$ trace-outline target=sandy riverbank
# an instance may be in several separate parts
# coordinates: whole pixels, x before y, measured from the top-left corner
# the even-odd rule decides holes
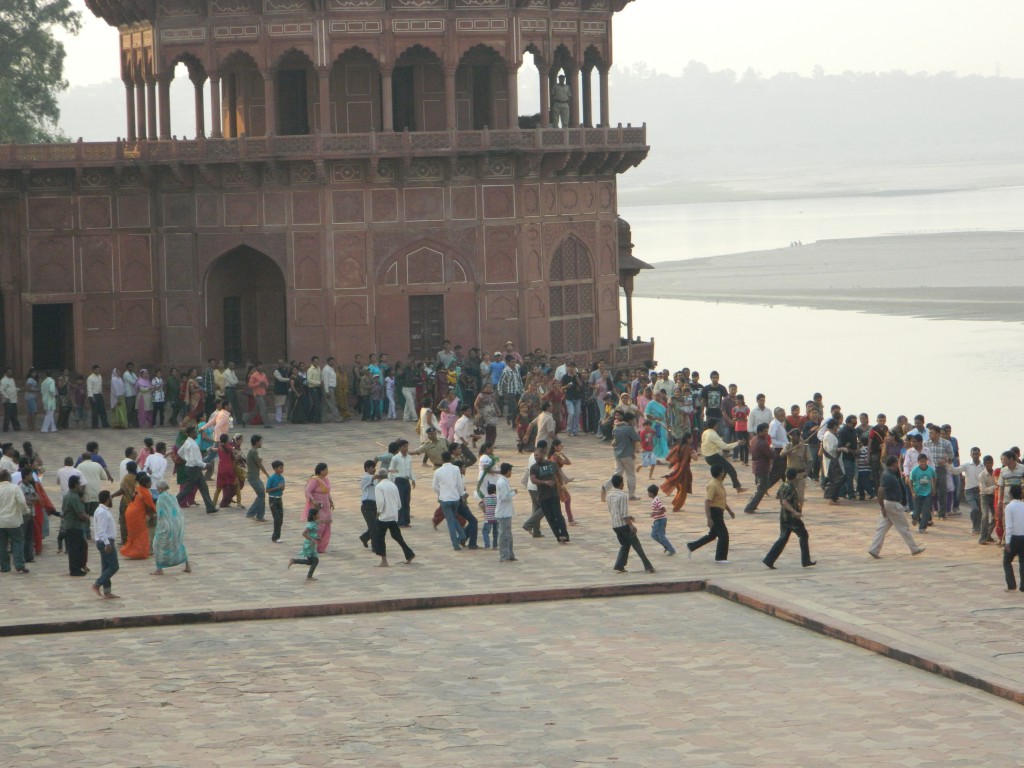
[[[655,270],[642,272],[636,280],[636,297],[686,299],[751,304],[773,304],[935,318],[1024,322],[1024,231],[895,236],[822,241],[802,246],[674,262],[660,263]]]

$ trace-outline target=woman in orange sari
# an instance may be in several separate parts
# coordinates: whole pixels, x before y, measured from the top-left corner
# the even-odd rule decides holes
[[[125,513],[128,537],[127,541],[119,551],[122,556],[129,559],[147,559],[150,555],[150,538],[148,524],[148,520],[156,518],[156,507],[150,490],[151,480],[148,474],[138,474],[136,491],[134,497],[127,507]]]
[[[670,471],[661,487],[662,492],[674,494],[672,505],[673,511],[678,512],[684,505],[688,494],[692,492],[692,480],[691,461],[694,454],[693,448],[690,442],[686,440],[675,445],[668,454],[667,460],[670,465]]]

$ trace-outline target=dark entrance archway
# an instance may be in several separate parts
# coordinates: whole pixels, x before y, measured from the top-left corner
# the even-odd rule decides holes
[[[229,251],[214,261],[208,271],[205,286],[205,316],[203,340],[203,356],[238,363],[257,360],[270,361],[287,356],[287,321],[284,277],[279,267],[270,257],[244,244]]]

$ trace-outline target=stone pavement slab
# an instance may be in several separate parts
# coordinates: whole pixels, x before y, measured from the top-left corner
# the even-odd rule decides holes
[[[357,498],[362,461],[398,435],[415,440],[410,424],[289,425],[265,432],[264,461],[281,458],[287,463],[285,544],[271,545],[269,525],[250,522],[236,509],[208,516],[196,507],[188,511],[187,545],[196,571],[192,575],[171,571],[161,578],[148,575],[152,562],[124,561],[114,583],[122,601],[100,601],[90,593],[87,580],[66,577],[66,559],[55,555],[52,535],[28,577],[0,576],[0,631],[34,622],[112,619],[181,612],[274,609],[330,604],[606,586],[629,583],[703,580],[723,591],[764,597],[768,603],[836,626],[849,627],[898,649],[909,649],[1024,693],[1024,666],[1013,663],[1023,653],[1017,641],[1024,595],[1004,592],[998,547],[977,545],[966,517],[941,522],[920,540],[928,552],[913,559],[892,533],[879,561],[865,554],[877,519],[877,506],[867,503],[830,507],[810,491],[805,514],[817,567],[801,570],[795,540],[772,572],[759,563],[777,534],[777,502],[764,500],[761,513],[746,516],[737,502],[729,566],[715,566],[710,546],[688,558],[661,556],[650,538],[641,537],[659,572],[647,576],[634,561],[625,576],[611,572],[616,546],[598,490],[613,468],[609,446],[590,437],[566,438],[574,513],[581,524],[571,528],[572,544],[559,547],[550,536],[533,540],[515,526],[518,563],[499,565],[494,551],[452,552],[444,526],[435,531],[428,521],[436,504],[429,490],[430,471],[417,465],[418,486],[413,495],[414,524],[406,536],[418,555],[414,564],[375,569],[376,560],[355,538],[363,529]],[[329,463],[337,508],[332,543],[313,584],[283,567],[299,546],[302,485],[319,459]],[[99,433],[76,431],[31,436],[47,462],[49,488],[64,455],[77,455],[90,435],[102,440],[101,453],[115,466],[127,444],[141,445],[142,432],[105,430]],[[696,463],[695,494],[681,513],[670,515],[668,534],[678,548],[704,532],[702,497],[708,469],[700,460]],[[501,428],[496,453],[518,466],[513,475],[517,482],[525,459],[510,448],[510,431]],[[519,524],[528,515],[528,498],[523,491],[515,504]],[[646,502],[633,506],[643,534]],[[166,429],[153,435],[171,442],[174,433]],[[740,467],[743,482],[753,484],[749,472]]]
[[[123,766],[445,766],[698,766],[1019,766],[1019,707],[704,594],[579,601],[201,627],[177,627],[6,639],[1,650],[5,666],[3,763],[31,768],[61,764]]]

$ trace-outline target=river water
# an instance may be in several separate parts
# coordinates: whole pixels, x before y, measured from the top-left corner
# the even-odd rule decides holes
[[[972,444],[994,455],[1024,440],[1019,374],[1024,368],[1024,329],[1020,324],[982,321],[937,320],[795,307],[711,303],[665,299],[634,299],[634,334],[655,338],[660,365],[675,370],[686,366],[700,371],[705,382],[711,369],[719,369],[724,383],[736,382],[751,403],[756,392],[765,392],[770,406],[802,405],[816,390],[823,393],[826,404],[839,403],[846,413],[885,412],[893,424],[897,415],[923,413],[929,421],[952,423],[964,457]],[[910,233],[1024,229],[1024,186],[974,191],[894,197],[868,197],[623,207],[620,214],[632,224],[636,256],[651,263],[782,247],[797,239],[807,244],[816,240]]]

